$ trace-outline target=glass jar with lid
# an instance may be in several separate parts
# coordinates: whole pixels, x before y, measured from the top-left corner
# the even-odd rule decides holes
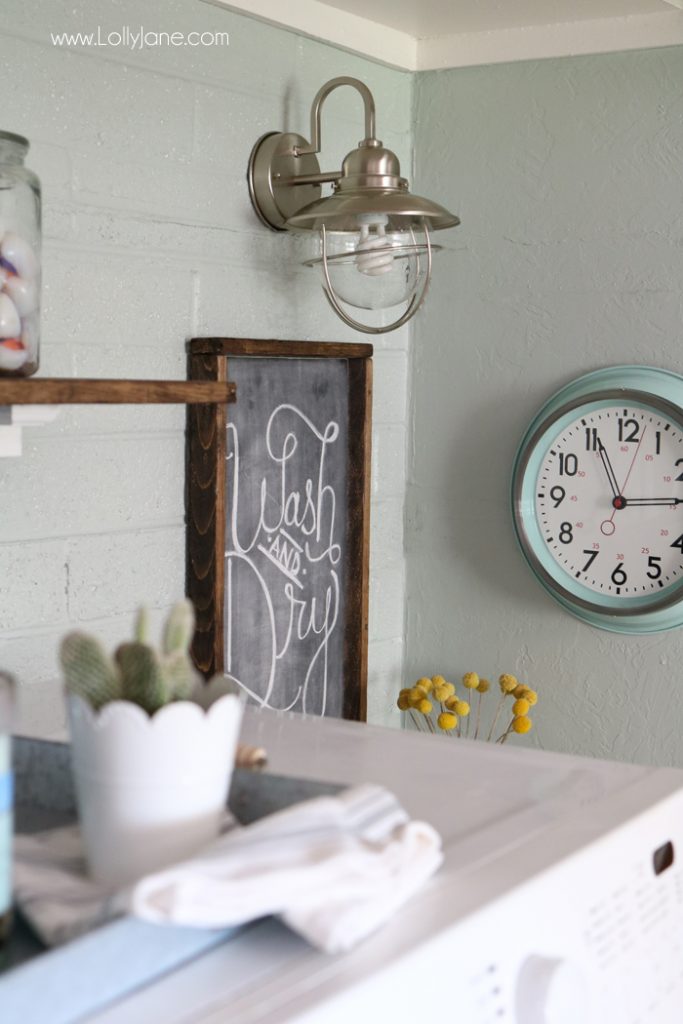
[[[23,164],[29,145],[28,139],[10,132],[0,131],[0,377],[25,377],[35,373],[39,364],[40,245],[41,239],[41,211],[40,184],[37,176]]]

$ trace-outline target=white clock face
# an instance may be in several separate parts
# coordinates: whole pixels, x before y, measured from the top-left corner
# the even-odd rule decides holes
[[[628,599],[662,592],[683,580],[683,429],[663,415],[647,407],[617,404],[579,415],[555,436],[544,455],[536,482],[535,501],[537,520],[544,541],[553,559],[566,573],[590,590],[613,598]]]

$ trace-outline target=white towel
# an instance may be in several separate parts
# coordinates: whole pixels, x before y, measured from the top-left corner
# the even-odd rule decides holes
[[[333,953],[347,950],[379,927],[429,878],[442,862],[441,839],[430,825],[410,820],[393,795],[380,787],[368,785],[346,790],[337,796],[314,798],[245,826],[229,829],[201,853],[187,861],[144,878],[129,889],[113,894],[86,877],[79,828],[72,826],[15,838],[15,895],[19,906],[44,940],[51,945],[62,943],[125,912],[156,923],[223,928],[275,913],[317,948]]]
[[[148,876],[132,887],[127,907],[134,915],[150,921],[207,927],[228,927],[271,914],[280,915],[287,924],[315,946],[331,953],[347,950],[375,930],[424,884],[442,862],[440,837],[429,824],[411,821],[391,793],[377,786],[367,785],[350,789],[335,797],[323,797],[304,802],[221,837],[191,860]]]

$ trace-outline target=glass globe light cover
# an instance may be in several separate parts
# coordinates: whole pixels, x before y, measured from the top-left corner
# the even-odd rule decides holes
[[[422,232],[385,230],[388,218],[381,214],[358,215],[359,232],[327,231],[327,264],[331,283],[338,299],[356,308],[370,310],[386,309],[407,302],[422,285],[427,271],[427,247]],[[320,268],[322,264],[322,236],[317,236],[318,257],[305,261],[305,265]]]

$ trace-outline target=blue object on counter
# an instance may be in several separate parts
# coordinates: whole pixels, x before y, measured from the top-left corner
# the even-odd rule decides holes
[[[30,1024],[71,1024],[104,1008],[142,985],[147,984],[225,941],[239,929],[221,931],[163,927],[129,918],[123,918],[56,949],[50,951],[0,976],[0,1016],[3,1021]]]
[[[13,799],[13,776],[11,772],[6,772],[0,775],[0,814],[11,810]]]
[[[12,866],[13,794],[14,789],[11,756],[11,735],[13,715],[13,692],[14,688],[12,679],[4,673],[0,672],[0,946],[7,932],[12,900],[11,882]]]

